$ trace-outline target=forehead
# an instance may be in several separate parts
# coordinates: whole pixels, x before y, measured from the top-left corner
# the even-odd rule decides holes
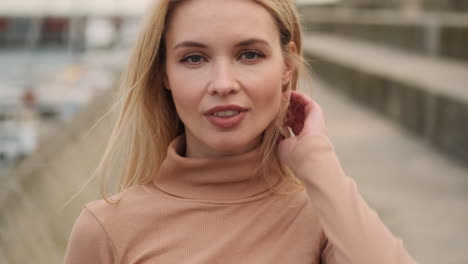
[[[178,4],[172,15],[168,25],[168,41],[172,40],[175,41],[181,38],[202,39],[207,40],[225,38],[244,38],[261,37],[268,41],[275,41],[279,39],[279,31],[274,19],[267,9],[253,0],[186,0]]]

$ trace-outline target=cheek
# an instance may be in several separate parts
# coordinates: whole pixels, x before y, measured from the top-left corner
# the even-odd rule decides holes
[[[271,106],[271,109],[279,103],[282,93],[282,80],[281,76],[282,72],[278,67],[273,67],[278,69],[273,70],[272,67],[264,73],[260,79],[257,80],[255,86],[256,88],[255,91],[257,99],[263,103]]]
[[[166,68],[167,72],[167,75],[171,93],[178,112],[182,119],[186,115],[196,113],[198,109],[198,105],[200,100],[200,90],[196,88],[201,86],[195,82],[199,79],[197,79],[178,68],[176,65],[170,65]]]
[[[271,76],[271,78],[267,78],[262,81],[256,85],[254,91],[254,104],[262,115],[262,119],[269,119],[265,121],[269,122],[274,118],[278,112],[280,108],[282,93],[281,88],[282,90],[281,80],[275,76]]]
[[[192,116],[199,112],[196,110],[198,109],[198,105],[199,101],[196,96],[190,93],[184,92],[180,93],[180,89],[178,92],[173,92],[173,99],[178,113],[181,118],[185,121],[184,119],[186,119],[190,116]]]
[[[194,90],[187,86],[187,83],[191,83],[183,80],[183,78],[178,78],[177,81],[169,81],[171,89],[170,89],[174,103],[176,107],[177,112],[182,120],[186,119],[186,117],[197,112],[196,110],[198,106],[198,97]]]

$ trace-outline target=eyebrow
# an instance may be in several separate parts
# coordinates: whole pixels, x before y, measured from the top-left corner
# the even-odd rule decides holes
[[[257,38],[252,38],[242,41],[235,45],[235,47],[241,47],[248,46],[254,44],[262,44],[267,46],[270,47],[269,43],[265,40]],[[193,41],[184,41],[175,45],[174,48],[175,49],[182,47],[190,47],[207,48],[207,46],[201,43]]]
[[[245,40],[237,44],[236,47],[248,46],[254,44],[262,44],[268,46],[270,46],[270,44],[265,40],[257,38],[252,38]]]
[[[184,41],[180,43],[179,43],[174,46],[174,50],[175,49],[182,47],[194,47],[203,48],[207,48],[207,46],[201,43],[196,42],[192,41]]]

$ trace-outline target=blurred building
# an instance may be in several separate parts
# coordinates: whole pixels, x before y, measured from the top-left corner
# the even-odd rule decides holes
[[[468,12],[468,1],[464,0],[342,0],[341,5],[348,7],[379,9],[383,8],[396,9],[398,8],[420,10],[435,11],[464,12]]]
[[[78,50],[82,50],[86,46],[87,36],[95,36],[100,34],[88,33],[98,27],[103,28],[103,21],[105,21],[114,28],[115,32],[120,32],[123,19],[140,17],[152,0],[96,0],[90,1],[68,0],[53,1],[49,0],[18,0],[16,1],[0,1],[0,49],[19,48],[55,48],[66,47]]]
[[[42,135],[46,135],[56,122],[70,120],[77,111],[88,103],[94,96],[112,85],[123,65],[121,61],[125,56],[125,48],[133,43],[136,37],[138,22],[152,0],[95,0],[91,1],[69,0],[17,0],[13,1],[0,1],[0,173],[22,158],[33,151]]]

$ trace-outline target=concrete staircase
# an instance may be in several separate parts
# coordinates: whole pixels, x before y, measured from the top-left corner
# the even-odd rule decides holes
[[[430,143],[459,160],[468,162],[468,51],[465,47],[468,42],[468,15],[438,14],[430,14],[408,15],[401,11],[370,11],[343,9],[317,9],[305,6],[300,8],[305,22],[307,33],[304,49],[314,73],[351,97],[399,123],[413,133],[423,137]]]

